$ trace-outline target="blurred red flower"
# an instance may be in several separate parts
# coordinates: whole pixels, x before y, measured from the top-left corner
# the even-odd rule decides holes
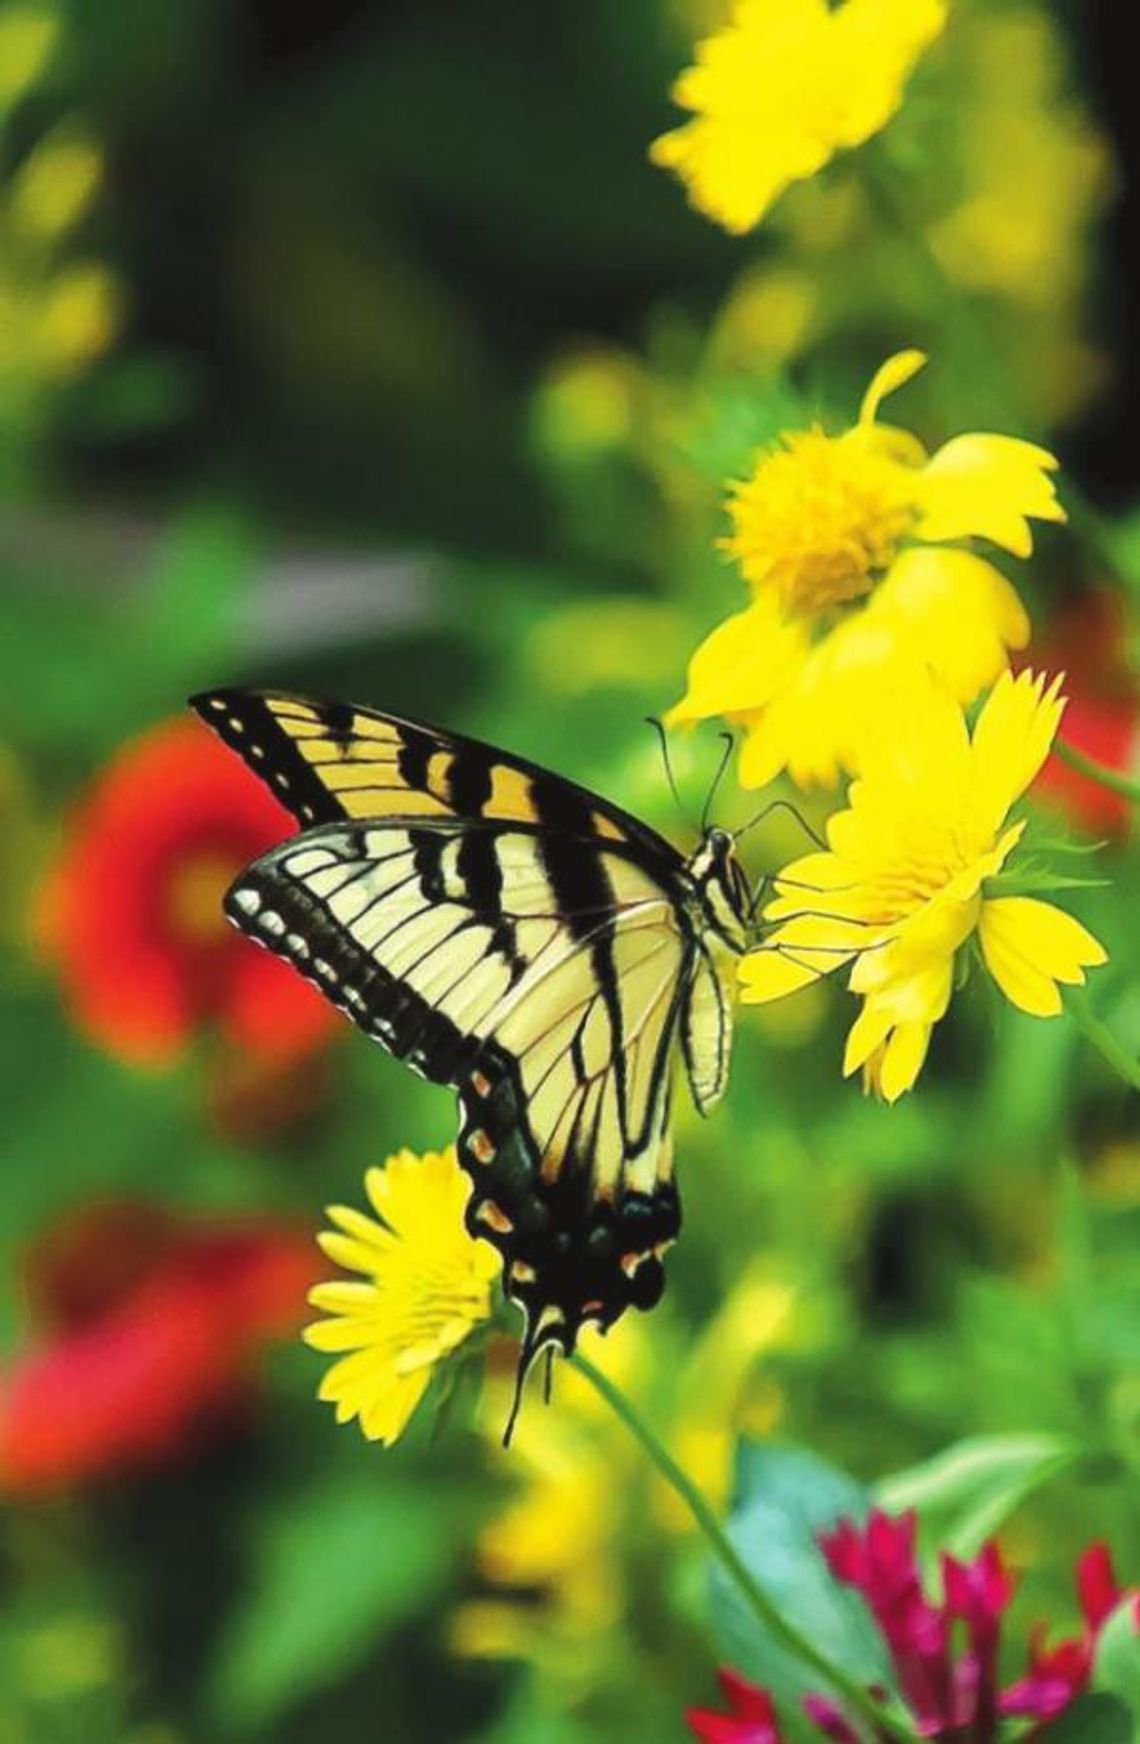
[[[1140,684],[1128,664],[1126,654],[1126,623],[1122,600],[1115,592],[1093,591],[1062,611],[1033,651],[1033,667],[1064,672],[1067,703],[1060,735],[1073,748],[1122,775],[1140,775]],[[1037,783],[1038,792],[1053,800],[1074,822],[1095,836],[1123,836],[1130,827],[1132,807],[1127,799],[1061,762],[1055,754],[1048,758]]]
[[[90,1209],[52,1231],[29,1254],[24,1273],[32,1333],[28,1346],[0,1365],[0,1495],[27,1497],[58,1493],[89,1482],[161,1465],[199,1444],[211,1430],[244,1414],[257,1355],[270,1342],[293,1334],[304,1321],[306,1291],[313,1281],[313,1251],[307,1233],[270,1221],[191,1223],[149,1204],[111,1203]]]
[[[1005,1718],[1018,1718],[1034,1723],[1021,1737],[1030,1740],[1088,1687],[1099,1633],[1110,1615],[1130,1596],[1116,1581],[1108,1548],[1096,1543],[1078,1562],[1077,1585],[1083,1620],[1082,1633],[1047,1648],[1042,1629],[1034,1634],[1027,1677],[1003,1690],[998,1685],[998,1659],[1002,1621],[1016,1590],[995,1542],[987,1542],[975,1558],[964,1562],[942,1555],[942,1600],[931,1599],[923,1588],[916,1550],[917,1521],[913,1512],[896,1518],[874,1509],[863,1527],[845,1519],[819,1542],[834,1578],[860,1592],[884,1638],[900,1691],[919,1737],[949,1744],[967,1737],[979,1744],[996,1744]],[[691,1709],[686,1718],[702,1744],[784,1744],[770,1696],[731,1671],[719,1674],[731,1712],[725,1715]],[[830,1697],[808,1694],[802,1707],[822,1735],[838,1744],[858,1744],[864,1734]],[[1140,1630],[1140,1595],[1134,1595],[1135,1621]]]
[[[232,929],[221,914],[221,895],[242,866],[291,831],[293,821],[227,750],[193,720],[164,723],[123,746],[102,772],[68,824],[63,850],[41,893],[39,931],[46,953],[58,968],[73,1019],[99,1044],[133,1063],[163,1063],[173,1058],[198,1026],[213,1021],[232,1045],[263,1057],[293,1058],[324,1042],[337,1022],[335,1012],[300,976]]]

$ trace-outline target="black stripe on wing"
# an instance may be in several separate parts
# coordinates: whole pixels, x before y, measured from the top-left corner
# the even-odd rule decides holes
[[[262,860],[249,867],[226,895],[224,906],[228,918],[242,931],[286,960],[375,1041],[426,1078],[442,1084],[456,1086],[473,1067],[481,1045],[399,977],[385,969],[299,880],[284,879]],[[438,855],[438,838],[428,838],[429,852]],[[412,836],[413,851],[423,845]]]
[[[407,808],[421,816],[444,813],[476,823],[511,821],[531,831],[573,831],[612,850],[624,851],[662,881],[674,877],[684,861],[675,848],[654,830],[612,802],[524,757],[407,717],[281,692],[225,688],[191,697],[190,706],[257,774],[303,825],[400,815],[399,793],[423,795],[424,803]],[[362,810],[360,792],[337,782],[357,764],[377,769],[376,786],[363,788],[384,802]],[[320,742],[338,753],[324,763],[307,754]]]

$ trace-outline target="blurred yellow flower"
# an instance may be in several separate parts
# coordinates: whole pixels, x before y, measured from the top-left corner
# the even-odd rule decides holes
[[[32,150],[0,200],[0,386],[22,388],[64,380],[82,370],[110,346],[121,323],[124,297],[118,280],[108,267],[96,261],[59,262],[60,246],[90,205],[102,172],[102,153],[85,135],[65,127]]]
[[[6,10],[0,17],[0,105],[12,104],[35,82],[53,50],[59,35],[59,19],[42,7],[17,5]]]
[[[926,359],[913,349],[894,356],[874,375],[855,426],[835,438],[814,429],[788,434],[778,450],[760,454],[751,477],[736,486],[728,505],[734,531],[725,543],[753,589],[753,604],[716,627],[692,658],[686,694],[668,716],[671,726],[722,714],[745,725],[739,776],[744,786],[761,786],[786,767],[796,782],[834,784],[840,768],[857,771],[860,740],[886,686],[914,662],[930,667],[959,701],[968,702],[1005,668],[1009,651],[1028,641],[1029,623],[1014,588],[990,562],[949,542],[978,536],[1022,558],[1033,550],[1029,519],[1063,521],[1051,475],[1057,463],[1047,451],[1025,441],[994,434],[959,435],[929,457],[916,436],[876,422],[881,400],[912,377]]]
[[[1038,7],[997,11],[987,6],[947,34],[947,50],[952,51],[960,118],[958,200],[930,226],[931,244],[947,274],[960,287],[1003,294],[1031,309],[1064,301],[1079,291],[1088,269],[1086,234],[1091,219],[1106,201],[1114,181],[1109,146],[1068,86],[1065,45],[1054,18]]]
[[[815,1329],[809,1325],[812,1308],[798,1282],[782,1274],[769,1258],[757,1258],[739,1278],[721,1307],[691,1349],[681,1370],[676,1395],[676,1412],[669,1439],[671,1451],[704,1495],[717,1509],[726,1510],[730,1499],[734,1454],[739,1437],[764,1438],[776,1431],[787,1407],[783,1389],[762,1367],[762,1358],[812,1341]],[[672,1489],[655,1481],[655,1502],[662,1519],[674,1530],[690,1533],[695,1527],[691,1516]]]
[[[823,0],[738,0],[728,25],[697,45],[696,62],[675,82],[673,99],[694,118],[654,141],[650,153],[653,162],[675,171],[685,183],[693,204],[736,234],[753,228],[790,183],[815,175],[838,150],[859,145],[884,126],[900,106],[905,82],[919,56],[940,33],[947,13],[944,0],[849,0],[834,9]]]
[[[492,1345],[478,1422],[493,1457],[513,1483],[507,1502],[483,1527],[476,1542],[475,1563],[483,1590],[463,1604],[452,1619],[450,1635],[454,1650],[467,1656],[529,1660],[563,1693],[597,1683],[600,1660],[617,1650],[626,1592],[625,1560],[618,1546],[630,1473],[642,1469],[638,1448],[591,1384],[572,1364],[559,1365],[553,1406],[548,1411],[536,1400],[520,1417],[508,1455],[502,1448],[502,1426],[514,1387],[514,1352],[499,1371]],[[617,1385],[640,1399],[653,1376],[658,1346],[637,1322],[624,1320],[604,1335],[587,1326],[580,1347]]]
[[[1083,985],[1086,969],[1106,961],[1104,949],[1079,922],[1048,903],[1023,895],[996,895],[986,881],[996,878],[1020,839],[1025,822],[1006,823],[1007,814],[1045,762],[1063,711],[1058,680],[1003,674],[983,707],[971,735],[959,704],[936,682],[913,684],[892,724],[865,748],[862,777],[850,788],[848,808],[829,820],[826,848],[785,866],[765,915],[775,930],[741,965],[742,998],[755,1004],[779,997],[850,961],[849,988],[864,1001],[848,1039],[843,1072],[863,1070],[864,1084],[892,1102],[913,1085],[924,1062],[933,1026],[949,1008],[958,952],[976,935],[984,965],[1005,996],[1023,1012],[1054,1017],[1063,1009],[1059,984]]]
[[[359,1279],[318,1284],[308,1299],[328,1317],[306,1328],[304,1339],[314,1349],[339,1356],[320,1383],[319,1398],[335,1404],[338,1423],[358,1418],[365,1437],[391,1445],[404,1430],[439,1365],[492,1313],[492,1287],[502,1265],[495,1248],[468,1235],[463,1218],[470,1186],[452,1148],[419,1156],[405,1149],[366,1173],[365,1187],[376,1218],[344,1206],[330,1206],[328,1216],[336,1228],[319,1236],[321,1248],[338,1266],[361,1275]]]
[[[103,175],[103,156],[96,144],[80,131],[65,127],[38,145],[12,180],[7,197],[8,223],[22,235],[41,243],[52,241],[74,226],[85,213]]]
[[[584,1442],[551,1412],[523,1417],[512,1451],[512,1467],[521,1483],[503,1509],[482,1528],[476,1544],[475,1563],[487,1590],[458,1609],[449,1632],[454,1650],[471,1657],[536,1659],[561,1682],[576,1682],[595,1661],[583,1662],[583,1651],[600,1646],[624,1610],[624,1585],[613,1541],[621,1520],[623,1489],[601,1443]]]

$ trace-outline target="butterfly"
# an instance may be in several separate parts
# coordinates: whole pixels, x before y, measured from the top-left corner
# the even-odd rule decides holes
[[[504,1288],[526,1317],[515,1398],[535,1357],[544,1347],[570,1355],[583,1322],[609,1327],[628,1306],[650,1309],[664,1289],[663,1256],[680,1230],[681,1208],[673,1167],[669,1101],[679,1058],[700,1112],[713,1108],[726,1087],[732,1035],[731,960],[748,948],[756,906],[731,833],[712,826],[687,859],[654,830],[607,800],[525,759],[423,723],[372,710],[277,693],[222,689],[191,698],[191,706],[293,812],[302,830],[248,866],[225,895],[225,913],[247,935],[294,965],[371,1037],[421,1075],[458,1091],[458,1156],[472,1183],[467,1227],[502,1253]]]

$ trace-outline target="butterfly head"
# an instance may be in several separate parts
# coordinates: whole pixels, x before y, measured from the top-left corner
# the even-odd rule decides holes
[[[688,861],[687,870],[692,881],[702,923],[718,935],[731,950],[742,954],[748,947],[754,922],[754,899],[747,876],[736,854],[734,837],[728,830],[714,826],[706,829],[701,844]]]

